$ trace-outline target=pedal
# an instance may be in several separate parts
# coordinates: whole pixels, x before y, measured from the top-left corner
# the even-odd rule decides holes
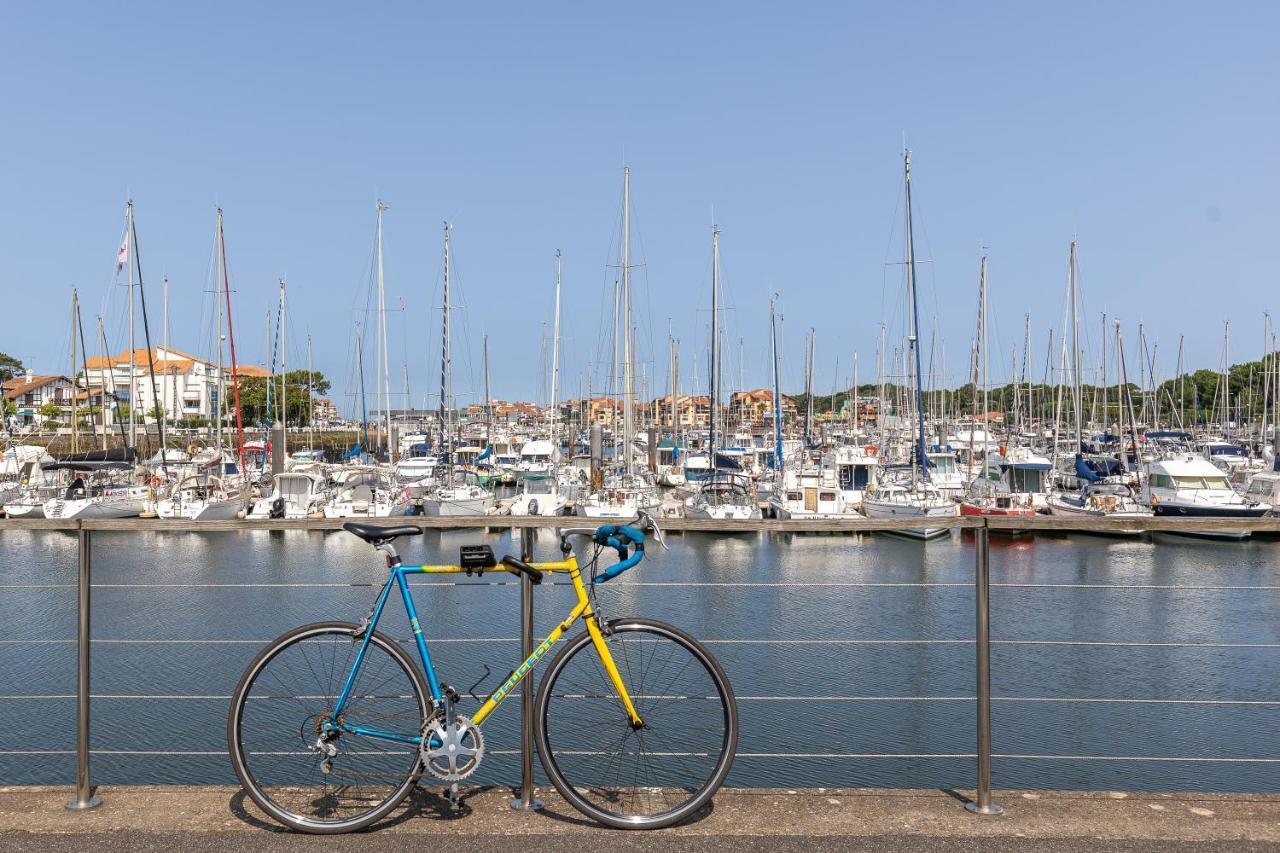
[[[461,799],[458,790],[458,784],[455,782],[445,789],[444,794],[448,801],[451,808],[456,809],[460,808],[461,804]]]

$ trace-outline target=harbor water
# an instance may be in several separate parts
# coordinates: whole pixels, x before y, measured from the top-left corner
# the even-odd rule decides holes
[[[993,537],[991,598],[994,785],[1007,788],[1280,792],[1280,544],[1041,535],[1011,542]],[[974,540],[956,533],[927,545],[883,535],[672,534],[666,553],[654,547],[640,567],[599,590],[605,616],[640,615],[668,621],[704,640],[724,664],[739,697],[742,731],[730,786],[972,787],[974,775]],[[233,783],[225,742],[227,701],[241,671],[263,644],[293,626],[323,619],[363,619],[386,572],[380,558],[353,536],[339,531],[98,532],[93,535],[92,778],[102,784]],[[3,529],[0,533],[0,711],[0,784],[68,784],[74,779],[76,538],[70,533]],[[461,692],[491,690],[518,658],[519,588],[506,574],[414,581],[413,589],[438,674]],[[485,724],[487,758],[474,781],[505,785],[518,780],[518,697]],[[399,543],[406,562],[454,562],[460,545],[487,541],[499,555],[518,551],[506,532],[431,531]],[[568,611],[573,591],[546,583],[535,591],[536,623],[541,634]],[[411,636],[394,598],[380,629],[400,640]],[[555,556],[553,534],[541,530],[539,556]]]

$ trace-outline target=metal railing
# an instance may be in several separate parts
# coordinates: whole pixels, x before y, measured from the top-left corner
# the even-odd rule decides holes
[[[975,539],[974,583],[833,581],[816,584],[833,587],[973,587],[975,594],[974,639],[868,639],[864,638],[712,639],[702,641],[711,646],[743,644],[975,645],[975,690],[973,696],[738,696],[739,703],[796,700],[867,702],[974,702],[976,714],[975,753],[802,753],[740,752],[741,758],[972,759],[976,762],[975,796],[965,807],[982,816],[1003,812],[992,800],[992,760],[1166,761],[1280,763],[1280,758],[1071,755],[993,752],[991,732],[993,702],[1030,703],[1034,702],[1247,705],[1280,707],[1280,700],[1219,700],[1026,697],[991,695],[991,645],[1102,646],[1137,648],[1225,648],[1280,649],[1278,643],[1178,643],[1027,639],[991,639],[990,592],[991,588],[1060,589],[1171,589],[1280,591],[1280,586],[1256,585],[1231,586],[1135,584],[991,583],[990,574],[990,533],[994,530],[1105,532],[1138,527],[1146,531],[1209,532],[1246,529],[1256,532],[1280,533],[1280,519],[1239,521],[1161,519],[1128,520],[1036,518],[965,518],[880,521],[854,520],[825,523],[768,521],[720,523],[685,519],[663,521],[664,530],[689,531],[830,532],[891,532],[929,527],[971,530]],[[76,692],[72,695],[0,696],[0,700],[43,699],[76,700],[75,797],[66,804],[69,809],[89,809],[101,803],[90,781],[90,699],[231,699],[219,696],[90,695],[90,651],[93,644],[233,643],[263,645],[267,639],[207,640],[92,639],[91,592],[94,587],[294,588],[367,587],[369,583],[179,583],[93,584],[91,559],[93,531],[339,530],[342,520],[195,522],[143,520],[82,520],[14,519],[0,522],[0,531],[15,529],[76,531],[78,576],[75,584],[10,584],[3,587],[33,589],[73,588],[77,589]],[[434,529],[520,529],[522,558],[532,560],[535,528],[563,526],[565,519],[494,517],[446,519],[417,517],[395,520]],[[534,798],[532,731],[534,702],[532,678],[522,685],[521,749],[517,751],[495,750],[496,754],[519,754],[521,770],[520,796],[510,803],[514,809],[541,809],[542,803]],[[521,648],[526,658],[533,650],[532,584],[524,575],[518,580],[468,581],[459,585],[521,585]],[[616,581],[610,586],[791,586],[782,582]],[[437,643],[511,643],[516,637],[433,639]],[[70,644],[69,640],[12,640],[0,644]],[[95,754],[176,754],[121,750],[99,751]],[[25,754],[62,754],[55,750],[31,750]],[[222,752],[194,751],[183,754],[214,755]]]

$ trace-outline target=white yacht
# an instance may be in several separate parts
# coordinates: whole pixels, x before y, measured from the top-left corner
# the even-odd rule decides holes
[[[835,469],[817,465],[802,465],[789,468],[784,471],[780,483],[775,486],[769,498],[769,508],[774,516],[781,519],[857,519],[863,517],[846,497],[846,492],[841,488]]]
[[[657,488],[644,472],[631,475],[618,475],[607,480],[603,489],[575,502],[575,514],[582,517],[595,518],[634,518],[640,509],[650,510],[659,508],[660,500]]]
[[[524,479],[520,485],[520,491],[510,505],[510,514],[518,516],[555,516],[564,515],[568,500],[562,477],[545,477],[534,479]]]
[[[519,459],[514,468],[518,479],[524,479],[545,478],[551,476],[557,454],[551,441],[542,439],[526,441],[521,447],[519,453]]]
[[[474,472],[459,471],[458,476],[428,492],[422,500],[423,515],[448,517],[486,515],[492,511],[496,502],[493,494],[480,485]]]
[[[1187,454],[1179,457],[1153,461],[1147,464],[1141,495],[1142,502],[1151,508],[1157,518],[1171,517],[1229,519],[1247,519],[1264,517],[1272,510],[1271,504],[1241,495],[1231,487],[1225,473],[1202,456]],[[1213,538],[1242,539],[1250,537],[1248,530],[1227,530],[1220,532],[1194,532],[1186,534]]]
[[[832,470],[846,507],[855,510],[861,506],[867,490],[875,487],[877,483],[877,473],[880,463],[877,446],[868,444],[861,446],[839,445],[829,450],[824,459],[824,467]]]
[[[333,495],[324,506],[323,513],[326,518],[380,518],[395,515],[403,515],[408,505],[407,488],[396,485],[391,475],[383,469],[365,466],[345,470],[337,476]]]
[[[206,473],[189,475],[180,480],[169,496],[156,502],[156,514],[162,519],[209,520],[228,520],[246,516],[247,499],[239,487],[228,487],[220,477]]]
[[[684,514],[686,518],[725,520],[745,520],[761,518],[761,512],[751,489],[750,480],[745,475],[722,471],[714,473],[711,478],[703,482],[695,493],[684,501]]]
[[[1280,456],[1273,455],[1271,470],[1259,472],[1252,477],[1244,494],[1246,498],[1269,504],[1273,507],[1272,515],[1276,513],[1275,507],[1280,506]]]
[[[929,480],[936,491],[949,498],[960,499],[964,497],[966,490],[964,474],[958,463],[955,453],[949,449],[936,449],[928,452]]]
[[[660,485],[668,487],[676,487],[684,485],[687,481],[684,470],[682,452],[683,448],[676,442],[670,439],[662,439],[658,446],[657,478]]]
[[[881,482],[863,498],[862,513],[869,519],[953,518],[959,515],[958,504],[950,497],[945,495],[928,481],[922,479],[913,485]],[[925,540],[948,535],[949,531],[946,527],[892,530],[886,532],[907,537]]]
[[[75,477],[62,495],[48,500],[43,506],[44,517],[52,519],[89,518],[94,519],[123,518],[137,517],[145,508],[151,496],[151,488],[110,481],[105,467],[89,469],[74,467]],[[88,481],[83,475],[88,474]]]
[[[302,472],[284,472],[274,476],[272,492],[256,502],[248,517],[252,519],[297,519],[322,515],[327,495],[322,477],[318,473]]]

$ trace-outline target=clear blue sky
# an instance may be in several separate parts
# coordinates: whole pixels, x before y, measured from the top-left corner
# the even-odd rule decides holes
[[[385,198],[387,301],[408,310],[389,316],[393,390],[407,359],[415,404],[438,386],[440,222],[452,220],[463,311],[456,316],[456,393],[478,392],[480,335],[489,334],[494,397],[531,398],[539,394],[542,324],[550,316],[555,248],[564,251],[564,386],[573,393],[607,350],[623,163],[632,165],[639,348],[665,374],[668,317],[682,343],[685,388],[705,350],[712,220],[719,222],[731,350],[725,362],[736,386],[737,337],[745,337],[747,385],[767,383],[767,297],[776,291],[786,318],[786,387],[799,389],[803,331],[817,329],[817,388],[826,391],[859,351],[862,381],[872,381],[879,323],[901,335],[901,238],[901,144],[914,149],[918,255],[933,261],[921,274],[924,323],[936,314],[952,381],[960,382],[974,325],[980,246],[989,248],[995,378],[1001,381],[1030,311],[1036,365],[1044,363],[1047,328],[1060,325],[1069,239],[1078,234],[1088,345],[1096,351],[1102,310],[1123,318],[1130,341],[1143,319],[1168,375],[1181,333],[1193,366],[1217,366],[1223,320],[1232,320],[1232,360],[1259,357],[1263,311],[1278,308],[1273,239],[1280,227],[1280,5],[1273,3],[937,4],[485,4],[161,3],[10,4],[0,53],[5,123],[0,138],[0,252],[4,259],[0,346],[41,372],[65,371],[70,287],[80,287],[88,327],[104,309],[110,349],[123,349],[122,289],[111,287],[126,196],[135,199],[145,279],[157,338],[162,275],[172,280],[171,339],[177,348],[211,355],[210,266],[215,204],[224,207],[241,359],[260,363],[278,276],[290,283],[290,364],[301,365],[306,333],[315,339],[315,365],[336,381],[334,397],[349,410],[353,371],[351,327],[368,302],[375,199]]]

